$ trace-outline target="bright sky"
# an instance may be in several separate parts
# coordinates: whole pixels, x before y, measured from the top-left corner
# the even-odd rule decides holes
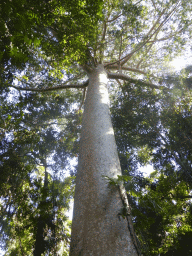
[[[176,58],[176,59],[170,63],[171,67],[172,65],[176,71],[178,71],[187,66],[188,65],[192,65],[192,53],[189,54],[191,55]]]

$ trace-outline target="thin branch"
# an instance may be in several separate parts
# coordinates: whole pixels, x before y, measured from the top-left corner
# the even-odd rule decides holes
[[[147,34],[147,36],[143,37],[148,39],[146,41],[144,38],[144,41],[138,44],[133,51],[123,58],[123,60],[121,60],[121,65],[123,65],[137,52],[144,46],[148,43],[149,43],[149,41],[157,32],[158,34],[161,28],[168,20],[168,15],[166,18],[159,26],[152,34],[152,35],[149,36],[149,35],[154,29],[156,25],[156,22],[155,24],[152,28]]]
[[[171,199],[169,200],[178,199],[176,200],[181,199],[188,199],[192,198],[192,196],[190,195],[183,196],[181,195],[174,195],[172,194],[173,197],[172,198],[168,197],[164,197],[161,199]]]
[[[94,54],[92,57],[91,50],[87,45],[87,48],[86,53],[87,51],[88,62],[86,62],[90,64],[85,64],[86,67],[87,65],[87,72],[90,73],[94,70],[93,69],[92,66],[96,67],[96,60]],[[91,62],[91,66],[90,63],[89,62]]]
[[[122,71],[120,63],[121,56],[122,46],[122,33],[121,35],[120,44],[119,57],[119,72],[123,72]]]
[[[169,19],[178,7],[179,6],[178,3],[176,3],[174,8],[167,14],[164,20],[163,20],[155,31],[150,37],[150,38],[157,33],[158,33],[161,28]],[[167,9],[166,7],[162,12],[153,26],[147,34],[146,36],[148,37],[149,35],[154,29],[158,23],[159,23],[160,19]],[[178,2],[180,2],[179,0]]]
[[[167,9],[168,8],[164,8],[164,10],[163,10],[154,24],[147,34],[146,37],[148,37],[155,28],[156,26],[159,22],[161,18]]]
[[[103,32],[101,41],[103,45],[103,41],[105,40],[107,25],[106,24],[106,21],[104,21],[103,24]]]
[[[86,88],[84,88],[83,93],[81,105],[80,105],[79,109],[80,111],[84,103],[85,99],[86,92]]]
[[[104,67],[109,67],[110,66],[118,63],[127,57],[129,55],[124,56],[126,57],[121,58],[121,60],[117,60],[117,61],[105,64],[104,63]]]
[[[11,85],[10,87],[14,88],[18,90],[26,91],[43,92],[52,91],[64,89],[75,88],[79,89],[80,88],[84,88],[88,86],[89,82],[89,80],[88,80],[81,85],[63,85],[55,87],[43,88],[44,89],[28,88],[24,88]]]
[[[121,65],[123,65],[132,57],[134,53],[140,50],[143,46],[147,44],[152,37],[158,30],[161,25],[154,31],[152,35],[150,35],[153,30],[154,30],[156,26],[159,22],[163,14],[165,13],[166,9],[166,7],[162,12],[158,18],[155,23],[149,31],[144,38],[144,41],[139,43],[135,48],[135,50],[134,50],[126,56],[121,59]],[[146,37],[146,41],[145,39]]]
[[[184,32],[184,27],[178,31],[176,31],[176,32],[171,34],[168,36],[163,38],[157,39],[150,41],[149,42],[149,43],[153,43],[161,41],[164,41],[169,39],[182,32],[183,30]]]
[[[110,63],[104,65],[105,67],[113,65],[117,63],[120,63],[120,65],[124,65],[133,55],[134,53],[138,51],[147,43],[149,39],[148,40],[138,44],[135,49],[134,51],[133,49],[133,51],[122,58],[121,59],[114,62]]]
[[[137,65],[136,67],[139,68],[140,64],[142,63],[144,59],[147,55],[151,49],[153,45],[153,43],[151,43],[146,51],[144,55]],[[155,39],[157,36],[160,31],[155,35]]]
[[[116,79],[116,80],[118,83],[125,97],[125,91],[124,93],[123,87],[120,81],[118,80],[120,79]]]
[[[168,13],[164,20],[163,20],[159,26],[151,36],[150,38],[152,38],[152,36],[158,33],[159,33],[160,29],[166,24],[164,23],[167,23],[172,15],[173,15],[175,11],[175,10],[180,6],[176,4],[174,8]]]
[[[104,40],[106,41],[102,43],[100,42],[97,43],[97,46],[95,50],[98,51],[96,50],[101,50],[99,49],[105,45],[109,44],[115,41],[115,39],[112,39],[108,41]]]
[[[146,56],[150,50],[152,48],[153,44],[151,44],[142,58],[142,60],[141,58],[136,67],[138,69],[140,65],[143,61]]]
[[[99,51],[100,53],[100,63],[102,63],[104,54],[104,45],[106,33],[107,27],[106,21],[104,19],[103,24],[103,31],[100,43]]]
[[[152,3],[155,9],[156,10],[157,10],[156,7],[155,2],[152,0]]]
[[[120,17],[121,15],[122,17],[122,13],[120,13],[120,14],[116,16],[112,19],[111,20],[107,20],[107,23],[113,22],[114,21]]]
[[[178,7],[178,2],[175,6],[168,14],[155,31],[149,37],[149,34],[153,31],[160,20],[160,19],[164,13],[166,9],[164,9],[160,16],[157,20],[153,26],[144,38],[144,41],[139,43],[132,52],[128,54],[119,60],[116,61],[111,63],[106,64],[105,67],[108,66],[115,64],[120,62],[121,65],[124,65],[134,54],[135,53],[139,51],[143,46],[147,44],[152,37],[157,33],[159,32],[159,31],[162,27],[169,19],[171,16],[175,11]]]
[[[108,73],[108,78],[111,79],[120,79],[126,81],[128,81],[134,83],[138,83],[138,82],[143,84],[144,85],[149,87],[153,89],[169,89],[163,86],[159,86],[152,83],[147,82],[139,79],[130,78],[129,76],[122,74],[112,73]]]
[[[134,4],[137,5],[141,2],[143,1],[141,0],[140,0]]]

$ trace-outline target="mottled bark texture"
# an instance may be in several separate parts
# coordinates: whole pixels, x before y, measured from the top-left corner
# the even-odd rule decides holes
[[[104,69],[103,65],[99,65],[89,76],[89,83],[84,112],[80,145],[80,151],[78,171],[76,181],[76,188],[75,193],[71,243],[70,256],[105,256],[109,255],[120,256],[137,256],[137,254],[130,235],[126,218],[120,220],[117,216],[123,206],[118,189],[109,186],[106,180],[103,176],[114,178],[121,174],[121,170],[111,120],[109,106],[109,100],[107,86],[107,75]]]

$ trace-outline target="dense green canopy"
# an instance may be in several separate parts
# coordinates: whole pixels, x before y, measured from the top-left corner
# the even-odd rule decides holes
[[[192,110],[191,91],[188,85],[188,81],[191,74],[191,69],[189,67],[181,71],[181,76],[167,77],[167,84],[172,84],[174,80],[174,89],[158,94],[152,89],[148,91],[141,87],[129,86],[124,87],[122,94],[119,94],[112,108],[112,118],[116,134],[117,144],[119,151],[122,169],[125,176],[123,176],[128,192],[135,224],[136,231],[144,249],[144,255],[178,255],[185,250],[186,255],[190,255],[192,250],[191,246],[189,242],[192,233],[191,218],[191,200],[192,196],[191,192],[192,182],[191,176],[192,166],[191,146],[192,136],[191,130],[192,122]],[[144,166],[148,164],[152,164],[154,168],[154,172],[149,177],[145,178],[139,173],[138,164]],[[184,72],[187,78],[182,78]]]
[[[6,255],[32,255],[32,253],[48,253],[52,256],[62,250],[63,255],[68,255],[68,248],[70,237],[69,225],[65,216],[74,187],[74,178],[65,178],[64,174],[69,167],[69,159],[78,156],[78,145],[80,134],[83,106],[88,78],[86,73],[99,63],[103,63],[108,73],[111,102],[111,114],[126,187],[129,195],[136,232],[142,246],[144,255],[179,255],[183,248],[187,249],[186,255],[191,255],[191,207],[192,165],[191,146],[192,136],[191,129],[192,123],[191,66],[178,73],[171,72],[170,61],[183,52],[191,41],[191,3],[187,1],[162,1],[154,0],[150,1],[98,0],[73,1],[55,0],[46,1],[22,0],[4,1],[0,3],[0,138],[0,190],[1,240],[7,250]],[[153,164],[155,172],[149,177],[145,179],[139,171],[139,165]],[[41,241],[44,245],[40,250],[37,241]],[[71,168],[71,173],[75,175],[75,170]],[[47,233],[43,236],[44,228]]]

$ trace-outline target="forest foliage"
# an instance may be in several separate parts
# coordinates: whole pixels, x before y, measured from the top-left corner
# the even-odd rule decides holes
[[[2,248],[6,249],[5,255],[57,255],[68,255],[70,236],[70,222],[66,215],[74,190],[76,169],[70,167],[70,159],[77,157],[87,76],[85,70],[102,62],[108,72],[111,103],[111,114],[125,185],[129,198],[136,233],[143,249],[143,255],[180,255],[185,248],[186,255],[191,255],[192,221],[191,217],[192,159],[191,149],[192,135],[192,96],[191,87],[192,67],[189,66],[175,74],[169,67],[169,63],[186,49],[191,39],[191,3],[187,1],[157,1],[132,1],[100,0],[70,1],[54,0],[48,1],[17,0],[0,2],[0,126],[0,188],[1,193],[0,208],[0,236]],[[152,164],[155,171],[148,177],[144,177],[138,167]],[[65,175],[70,168],[70,176]],[[66,87],[72,84],[71,88]]]

